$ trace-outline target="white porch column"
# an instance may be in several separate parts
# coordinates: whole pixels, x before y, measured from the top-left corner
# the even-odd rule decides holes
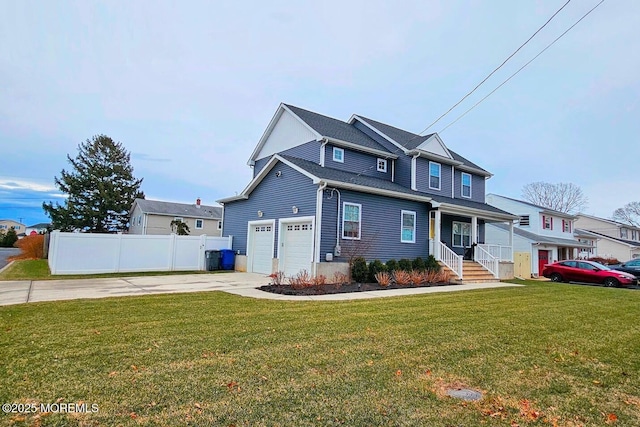
[[[441,213],[438,209],[435,212],[435,224],[434,247],[434,256],[437,261],[441,259],[440,249],[441,235]]]
[[[514,222],[510,220],[509,227],[509,245],[511,248],[511,257],[510,261],[513,262],[514,260]]]
[[[478,223],[477,219],[479,219],[475,216],[472,216],[471,221],[471,244],[476,243],[478,243],[477,227]]]

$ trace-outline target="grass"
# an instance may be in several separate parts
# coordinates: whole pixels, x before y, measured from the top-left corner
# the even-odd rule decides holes
[[[216,272],[200,271],[171,271],[149,272],[119,273],[95,274],[73,275],[51,275],[46,258],[36,260],[22,260],[14,261],[13,264],[0,274],[0,281],[19,280],[45,280],[68,279],[91,278],[128,277],[137,276],[149,276],[195,274],[210,274]]]
[[[640,291],[540,282],[524,282],[526,287],[494,289],[345,302],[292,302],[250,299],[217,292],[39,303],[0,307],[0,343],[4,366],[0,380],[0,401],[22,403],[82,402],[99,405],[99,412],[90,414],[0,415],[0,425],[83,426],[105,425],[326,426],[602,426],[637,426],[640,418]],[[467,403],[445,396],[445,388],[465,385],[485,393],[481,402]]]

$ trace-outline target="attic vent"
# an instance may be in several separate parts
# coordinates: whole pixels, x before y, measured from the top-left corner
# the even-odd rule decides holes
[[[530,216],[528,215],[522,215],[520,216],[519,225],[522,226],[529,226],[530,224]]]
[[[280,177],[282,174],[282,172],[281,171],[277,171],[275,174],[276,177]]]

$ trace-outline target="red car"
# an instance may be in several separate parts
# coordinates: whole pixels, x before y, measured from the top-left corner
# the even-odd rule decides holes
[[[544,277],[549,278],[555,282],[575,282],[598,283],[608,287],[614,287],[622,285],[627,286],[638,284],[638,279],[633,275],[622,271],[614,270],[606,266],[596,262],[579,260],[565,260],[545,265],[542,274]]]

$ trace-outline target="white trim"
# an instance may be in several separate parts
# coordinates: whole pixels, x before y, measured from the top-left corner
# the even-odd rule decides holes
[[[417,167],[417,156],[413,156],[411,160],[411,190],[416,191],[417,191],[417,171],[416,173]]]
[[[473,242],[472,241],[471,242],[473,233],[472,228],[472,223],[460,221],[452,221],[452,237],[451,244],[452,242],[452,247],[465,248],[464,243],[464,238],[465,234],[461,233],[460,234],[461,238],[460,243],[460,245],[456,245],[455,242],[454,224],[461,224],[461,226],[468,223],[470,234],[468,235],[469,239],[470,246]],[[461,230],[462,232],[462,227]]]
[[[366,147],[362,145],[357,144],[346,141],[328,137],[323,137],[324,140],[335,145],[343,147],[352,149],[356,151],[359,151],[379,156],[386,158],[398,158],[398,156],[394,154],[387,151],[383,151],[371,148]]]
[[[194,220],[194,228],[197,229],[203,229],[204,227],[204,220],[202,219],[197,218],[195,219]],[[198,221],[200,221],[201,222],[200,227],[198,227]]]
[[[431,161],[429,161],[428,170],[428,188],[430,189],[437,190],[441,190],[442,186],[442,164],[437,162]],[[439,176],[438,187],[432,187],[431,182],[431,164],[435,164],[439,166]]]
[[[366,193],[382,195],[394,198],[405,199],[415,201],[419,201],[431,203],[434,200],[426,194],[424,196],[420,195],[398,192],[390,190],[381,189],[354,184],[351,184],[339,181],[327,180],[323,179],[313,183],[326,182],[329,186],[334,187],[354,190]]]
[[[314,262],[319,264],[321,255],[320,251],[321,237],[322,215],[323,203],[324,191],[327,186],[328,185],[324,184],[319,186],[317,191],[316,200],[315,230],[314,247]],[[314,271],[314,275],[318,272]]]
[[[352,124],[357,120],[386,140],[397,147],[399,149],[405,154],[409,153],[406,148],[390,137],[379,130],[374,126],[370,124],[363,118],[359,116],[354,114],[347,123]]]
[[[400,242],[403,243],[415,243],[416,241],[417,223],[417,214],[415,211],[401,210],[401,217],[400,238]],[[412,240],[403,240],[403,236],[404,224],[403,222],[405,213],[413,216],[413,225]]]
[[[453,165],[451,165],[451,183],[452,181],[451,190],[451,198],[455,198],[455,166]]]
[[[393,160],[391,164],[392,171],[391,174],[391,181],[394,182],[395,182],[395,160]]]
[[[253,257],[250,250],[252,241],[251,236],[251,227],[259,225],[271,225],[274,236],[275,237],[275,219],[265,220],[247,221],[247,243],[245,251],[247,258],[247,270],[251,269],[253,272]],[[272,260],[275,248],[275,238],[272,238],[271,258]]]
[[[448,149],[442,140],[436,132],[427,139],[420,144],[416,149],[418,150],[425,151],[426,153],[438,155],[438,156],[443,157],[435,153],[426,149],[431,143],[435,139],[436,141],[447,155],[448,158],[455,161],[453,157]]]
[[[376,161],[377,171],[386,173],[387,171],[387,159],[379,158],[377,158]],[[381,166],[382,164],[382,168]]]
[[[342,221],[341,219],[342,229],[341,238],[344,240],[361,240],[362,218],[362,205],[357,203],[349,202],[343,202],[342,209]],[[344,233],[345,229],[344,225],[345,223],[345,207],[348,205],[353,206],[357,206],[359,215],[358,216],[359,221],[358,222],[358,237],[345,237]]]
[[[314,232],[312,234],[311,250],[309,256],[309,267],[312,268],[314,258],[315,236],[316,225],[315,224],[315,216],[305,216],[301,217],[295,217],[279,218],[278,223],[278,237],[277,239],[278,243],[277,247],[278,271],[284,271],[285,259],[281,250],[283,243],[284,245],[283,236],[283,226],[290,223],[311,222],[312,227]],[[309,273],[313,273],[310,270]]]
[[[466,198],[471,199],[472,197],[472,175],[468,173],[464,172],[461,172],[461,182],[460,180],[461,186],[461,192],[460,194],[462,198]],[[469,195],[467,196],[464,195],[464,186],[465,188],[464,181],[464,177],[465,175],[469,177]]]
[[[326,146],[328,142],[327,141],[323,141],[320,148],[320,163],[319,161],[320,166],[324,167],[325,165],[325,156]]]
[[[332,152],[332,161],[340,163],[344,163],[345,152],[344,148],[342,148],[334,146]],[[340,158],[337,158],[336,154],[340,152]]]

